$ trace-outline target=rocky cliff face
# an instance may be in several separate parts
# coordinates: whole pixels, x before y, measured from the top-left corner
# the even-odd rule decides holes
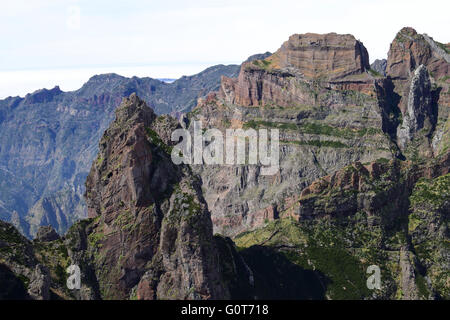
[[[449,91],[450,83],[448,78],[449,66],[449,59],[448,48],[425,34],[418,34],[413,28],[402,28],[397,34],[391,45],[388,55],[386,73],[388,78],[392,80],[393,87],[392,98],[397,101],[397,106],[401,112],[403,119],[398,130],[398,143],[405,155],[410,157],[414,156],[429,157],[433,154],[441,154],[447,150],[448,130],[449,122],[450,98]],[[409,123],[411,118],[416,118],[412,113],[421,114],[424,119],[419,119],[419,123],[425,120],[426,125],[419,124],[417,128],[413,130],[416,137],[415,142],[409,143],[412,133],[407,133],[413,125]],[[422,66],[426,67],[430,80],[424,75],[418,77],[418,73],[425,73]]]
[[[356,74],[360,74],[369,69],[369,57],[366,49],[361,42],[357,40],[351,35],[339,35],[334,33],[324,34],[318,34],[309,33],[305,34],[298,34],[292,35],[272,57],[268,60],[281,69],[286,68],[293,68],[308,78],[325,78],[330,80],[337,79]]]
[[[191,115],[191,120],[201,120],[205,127],[256,129],[280,129],[280,171],[272,176],[262,176],[258,166],[249,166],[193,167],[202,177],[205,198],[212,213],[213,224],[216,232],[232,236],[244,231],[264,225],[265,221],[276,219],[280,211],[290,204],[284,200],[299,192],[318,177],[335,171],[355,161],[369,162],[379,158],[392,158],[397,152],[395,146],[383,130],[386,114],[392,111],[379,100],[379,87],[385,87],[384,80],[366,72],[365,48],[351,36],[334,34],[321,36],[308,34],[293,36],[273,55],[263,60],[257,60],[243,65],[237,79],[223,78],[221,88],[217,95],[211,95],[200,103]],[[316,56],[317,66],[307,72],[302,66]],[[330,76],[322,77],[322,69],[330,68]],[[288,56],[299,54],[289,65]],[[309,59],[302,56],[309,53]],[[295,59],[302,62],[294,63]],[[330,65],[336,66],[335,70]]]
[[[365,72],[370,69],[367,51],[364,46],[351,35],[338,35],[333,33],[324,35],[312,34],[292,35],[275,54],[261,60],[256,60],[243,64],[238,79],[223,78],[220,93],[227,102],[243,106],[256,106],[271,103],[284,106],[315,103],[316,97],[302,90],[302,83],[309,84],[313,86],[319,82],[332,89],[336,88],[363,91],[369,94],[373,94],[372,77]]]
[[[199,182],[193,177],[188,168],[180,168],[171,163],[169,152],[170,148],[160,137],[157,132],[159,119],[145,103],[133,94],[116,110],[116,119],[105,133],[100,143],[100,150],[97,161],[93,165],[86,183],[86,195],[89,217],[94,218],[92,229],[87,236],[102,298],[126,298],[133,294],[140,299],[179,299],[222,298],[227,296],[226,289],[221,284],[212,235],[212,226],[208,210],[201,194]]]
[[[428,36],[419,34],[413,28],[407,27],[400,30],[397,34],[390,47],[388,57],[386,73],[393,79],[401,79],[405,80],[410,78],[415,69],[424,64],[437,80],[448,75],[448,63],[450,63],[450,57],[445,46],[435,41]]]
[[[427,126],[428,128],[428,135],[431,131],[433,122],[435,124],[433,112],[433,99],[431,89],[431,85],[427,69],[424,65],[420,65],[415,71],[409,86],[410,90],[408,96],[407,110],[404,115],[402,125],[398,128],[397,137],[398,143],[401,148],[405,148],[408,142],[412,140],[417,132]]]
[[[289,107],[298,103],[325,106],[325,116],[320,118],[320,123],[342,128],[338,124],[351,127],[361,122],[361,116],[346,115],[345,122],[329,116],[339,110],[337,104],[348,110],[348,104],[370,106],[370,96],[376,101],[372,114],[377,114],[379,120],[364,126],[382,129],[393,158],[408,158],[411,162],[388,161],[384,159],[365,165],[358,163],[344,169],[326,168],[326,172],[334,173],[316,181],[307,187],[302,185],[299,192],[295,191],[297,173],[282,176],[287,164],[282,155],[280,174],[269,183],[259,179],[255,184],[244,184],[252,173],[235,171],[237,178],[233,185],[231,173],[219,175],[220,181],[204,178],[206,196],[217,231],[233,234],[235,220],[244,232],[234,238],[239,247],[247,248],[242,254],[256,246],[269,247],[303,268],[316,271],[322,283],[333,282],[322,294],[329,298],[346,298],[423,299],[448,298],[448,284],[444,284],[449,267],[445,258],[448,254],[445,244],[448,238],[444,212],[448,203],[439,194],[446,195],[449,165],[448,160],[448,106],[448,62],[444,47],[427,36],[406,28],[399,33],[391,46],[385,78],[369,71],[369,78],[365,75],[339,81],[329,80],[312,82],[313,94],[299,94],[301,85],[310,80],[291,69],[270,68],[270,58],[242,70],[238,80],[223,79],[217,109],[234,127],[247,122],[233,120],[248,114],[253,115],[252,127],[275,127],[301,132],[307,122],[315,118],[311,112],[290,116],[298,126],[291,127],[284,122],[274,125]],[[270,199],[276,199],[266,210],[257,210],[247,204],[246,191],[255,187],[270,192]],[[364,282],[364,271],[371,263],[381,267],[384,281],[381,291],[368,292]],[[327,158],[337,165],[348,163],[340,148],[334,153],[326,151]],[[202,105],[206,122],[211,121],[216,125],[218,116],[209,116],[215,104],[211,101]],[[310,170],[318,163],[323,168],[326,162],[316,157],[314,164],[309,164],[305,177],[320,176],[325,172]],[[336,99],[350,91],[361,98],[357,103]],[[290,186],[284,189],[284,197],[273,197],[272,188],[282,189],[285,181]],[[264,204],[264,194],[255,193],[250,197]],[[335,130],[320,130],[315,133],[328,132],[328,136],[337,135]],[[283,150],[288,155],[300,159],[295,151]],[[268,113],[264,104],[268,104],[278,112]],[[379,153],[371,151],[372,161],[380,157]],[[311,149],[316,156],[325,148],[323,144],[319,150]],[[430,216],[424,216],[423,206],[429,208]],[[304,156],[293,168],[299,168],[305,160]],[[374,141],[372,136],[364,136],[363,141]],[[436,207],[425,205],[431,198]],[[328,105],[325,101],[330,95],[334,96]],[[423,228],[428,224],[432,225],[426,233]],[[428,235],[419,240],[421,232]],[[222,186],[237,185],[235,189]],[[426,249],[433,253],[427,256]],[[238,209],[242,202],[244,209]],[[219,187],[213,192],[215,184]]]

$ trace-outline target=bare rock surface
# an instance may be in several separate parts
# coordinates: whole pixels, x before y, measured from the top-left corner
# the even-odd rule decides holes
[[[98,159],[93,165],[86,183],[86,192],[89,217],[94,218],[92,229],[87,236],[102,297],[108,299],[129,297],[134,286],[137,297],[144,299],[213,299],[227,297],[227,290],[221,283],[213,244],[211,219],[200,190],[200,184],[187,168],[175,166],[170,160],[169,147],[154,130],[163,129],[157,123],[164,120],[158,119],[151,109],[133,93],[129,98],[125,99],[116,111],[116,119],[105,133],[101,141]]]
[[[415,71],[411,81],[408,99],[407,109],[403,119],[402,125],[398,129],[397,137],[399,145],[403,148],[405,147],[407,143],[411,141],[416,133],[425,126],[427,126],[431,129],[433,113],[432,106],[432,101],[431,84],[427,70],[424,65],[420,65]]]

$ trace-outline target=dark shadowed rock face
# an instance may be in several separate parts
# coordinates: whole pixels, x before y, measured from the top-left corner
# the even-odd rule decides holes
[[[39,227],[35,240],[38,241],[46,241],[44,242],[50,241],[54,241],[60,239],[60,238],[57,232],[50,226],[43,226]]]
[[[404,115],[402,124],[398,129],[397,138],[399,146],[403,148],[405,147],[407,143],[411,141],[417,132],[427,126],[430,132],[433,121],[433,116],[432,103],[433,99],[431,89],[431,85],[428,73],[426,68],[424,65],[420,65],[415,71],[411,81],[406,113]]]
[[[50,296],[50,277],[49,270],[37,258],[32,243],[20,234],[13,226],[6,222],[0,221],[0,281],[4,281],[2,284],[10,288],[3,290],[3,285],[1,290],[3,294],[14,295],[21,295],[16,299],[25,299],[48,300]],[[18,278],[22,285],[17,282]],[[4,298],[13,298],[7,296]]]
[[[201,192],[200,182],[187,167],[173,165],[169,156],[170,144],[165,139],[169,130],[177,129],[178,123],[167,117],[158,117],[134,94],[124,101],[116,111],[116,119],[101,139],[98,159],[94,162],[86,184],[86,193],[90,219],[79,221],[72,226],[62,240],[31,242],[19,234],[15,228],[5,222],[5,230],[0,230],[0,240],[19,242],[22,247],[16,249],[16,253],[29,255],[30,294],[42,293],[50,286],[50,292],[67,293],[66,289],[59,286],[65,280],[64,271],[70,263],[81,267],[81,289],[70,293],[62,298],[92,299],[216,299],[270,297],[270,289],[263,295],[259,294],[250,268],[239,254],[230,239],[213,237],[211,219]],[[14,277],[20,276],[21,269],[15,269],[3,277],[16,292]],[[50,271],[50,284],[44,281],[43,267],[33,267],[41,260]],[[293,265],[287,262],[278,272],[288,278],[287,272]],[[10,259],[6,260],[0,254],[0,262],[7,261],[9,269],[14,265]],[[300,268],[296,268],[295,274],[306,276]],[[293,284],[296,291],[300,286]],[[260,258],[254,257],[256,263]]]

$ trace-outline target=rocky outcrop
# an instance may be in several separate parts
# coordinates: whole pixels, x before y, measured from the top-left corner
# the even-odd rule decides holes
[[[432,49],[434,51],[448,63],[450,63],[449,44],[444,44],[434,41],[435,40],[426,34],[423,34],[424,39],[426,40]]]
[[[0,221],[0,266],[2,266],[0,278],[3,278],[3,281],[8,280],[8,287],[11,286],[11,282],[14,283],[13,288],[5,291],[12,290],[4,299],[13,299],[15,294],[20,293],[20,297],[14,297],[20,299],[49,300],[50,294],[50,277],[48,269],[40,263],[35,254],[32,243],[20,234],[13,226],[6,222]],[[20,283],[17,281],[12,279],[19,279]]]
[[[411,237],[411,242],[416,254],[416,259],[415,263],[417,267],[415,275],[418,284],[419,295],[425,299],[436,298],[450,298],[450,288],[447,275],[450,269],[449,257],[450,253],[448,247],[444,244],[448,241],[449,235],[448,222],[450,210],[449,192],[450,188],[450,175],[447,167],[447,173],[439,176],[433,175],[428,175],[416,184],[410,197],[411,204],[408,219],[408,231]]]
[[[442,154],[447,150],[446,123],[449,118],[450,97],[449,92],[450,83],[448,77],[449,67],[448,48],[425,34],[418,34],[414,29],[407,27],[399,31],[391,45],[388,55],[386,74],[393,87],[393,92],[391,100],[395,101],[396,108],[400,110],[403,119],[400,119],[396,139],[405,157],[414,157],[418,155],[422,157],[430,157],[434,154]],[[416,72],[421,66],[428,71],[429,80],[425,80],[423,89],[428,92],[414,92],[423,86],[418,83]],[[424,126],[425,130],[414,134],[410,133],[410,127],[415,125],[410,123],[410,118],[420,117],[418,127],[422,126],[421,122],[425,120]],[[415,116],[410,113],[414,108],[418,108]],[[421,109],[420,104],[426,109]],[[413,139],[414,143],[408,143]]]
[[[92,254],[93,266],[97,277],[102,298],[107,299],[124,299],[134,294],[140,299],[216,299],[228,297],[229,293],[221,283],[213,241],[212,225],[207,207],[201,194],[199,181],[190,173],[188,168],[175,166],[170,159],[169,147],[157,133],[159,120],[150,108],[133,93],[116,111],[116,119],[105,133],[101,141],[98,159],[93,165],[86,183],[86,195],[89,217],[95,218],[91,228],[87,235],[88,251]]]
[[[317,80],[321,86],[331,89],[348,90],[355,90],[374,95],[373,78],[366,71],[370,69],[367,51],[364,46],[351,35],[339,35],[333,33],[322,35],[314,34],[294,35],[289,38],[277,52],[267,58],[242,64],[240,73],[237,79],[223,77],[219,95],[229,103],[244,106],[258,106],[271,103],[281,106],[289,106],[315,103],[315,96],[307,94],[302,89],[306,85],[312,87],[317,86]]]
[[[360,74],[369,69],[369,57],[366,49],[361,42],[357,40],[351,35],[339,35],[335,33],[321,34],[308,33],[306,34],[296,34],[291,36],[282,46],[268,61],[281,69],[288,68],[293,68],[297,70],[307,78],[318,79],[324,78],[330,80],[336,80],[351,75]]]
[[[6,223],[4,232],[0,232],[0,239],[12,239],[24,246],[13,251],[18,254],[27,254],[30,260],[27,264],[28,293],[32,299],[64,298],[74,299],[228,299],[234,296],[251,298],[250,271],[230,240],[213,236],[210,214],[201,192],[201,183],[188,166],[175,166],[170,159],[170,143],[167,139],[168,133],[180,125],[168,116],[159,117],[133,93],[116,111],[116,119],[105,133],[100,143],[100,151],[86,182],[86,196],[90,218],[76,223],[63,238],[50,241],[45,235],[52,232],[47,228],[41,228],[38,233],[40,238],[32,243],[22,236],[10,225]],[[65,287],[67,277],[65,271],[69,265],[79,266],[81,273],[81,289],[71,290]],[[15,267],[12,258],[2,259],[12,271],[1,276],[11,283],[14,278],[23,273],[21,267]],[[2,250],[9,252],[12,244],[2,242]],[[246,286],[249,293],[243,294],[241,286]]]
[[[424,65],[420,65],[415,71],[409,86],[410,89],[408,97],[407,110],[403,117],[403,121],[397,132],[397,142],[401,148],[405,148],[406,144],[412,140],[417,132],[427,126],[429,131],[425,134],[429,134],[435,121],[432,108],[433,108],[432,104],[433,100],[431,89],[431,84],[427,69]]]
[[[49,294],[50,284],[50,277],[48,269],[44,266],[40,264],[37,264],[31,276],[30,281],[28,292],[31,297],[36,300],[48,300],[50,296]]]
[[[437,79],[447,76],[449,71],[448,67],[449,65],[448,53],[436,43],[430,37],[419,34],[413,28],[405,27],[398,32],[389,49],[386,72],[392,79],[409,79],[413,72],[421,65],[425,65],[429,71]]]
[[[399,260],[400,271],[401,271],[400,275],[401,283],[400,281],[401,298],[404,300],[418,300],[418,293],[415,275],[415,271],[414,254],[403,247],[400,251]]]
[[[370,66],[371,70],[373,70],[383,76],[386,76],[387,60],[385,59],[376,59]]]
[[[57,232],[50,226],[42,226],[40,227],[39,227],[35,240],[38,241],[45,241],[43,242],[54,241],[60,239],[60,238]]]

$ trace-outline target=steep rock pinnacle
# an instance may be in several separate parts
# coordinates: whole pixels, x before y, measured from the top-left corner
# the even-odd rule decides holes
[[[447,60],[448,56],[443,49],[439,47],[437,42],[425,35],[418,34],[416,30],[409,27],[405,27],[398,32],[390,47],[387,63],[386,74],[394,79],[408,79],[412,74],[416,68],[422,64],[426,66],[429,72],[433,74],[437,80],[448,75],[448,70],[449,64]]]
[[[229,292],[223,287],[219,274],[209,212],[201,194],[199,182],[191,174],[188,168],[174,165],[170,158],[169,147],[155,131],[164,127],[157,124],[165,118],[157,118],[151,109],[133,93],[129,98],[125,98],[116,112],[116,119],[105,133],[101,141],[98,159],[94,163],[86,183],[86,194],[89,216],[95,218],[87,236],[87,240],[101,294],[104,299],[111,299],[135,297],[139,299],[189,299],[226,298]]]

